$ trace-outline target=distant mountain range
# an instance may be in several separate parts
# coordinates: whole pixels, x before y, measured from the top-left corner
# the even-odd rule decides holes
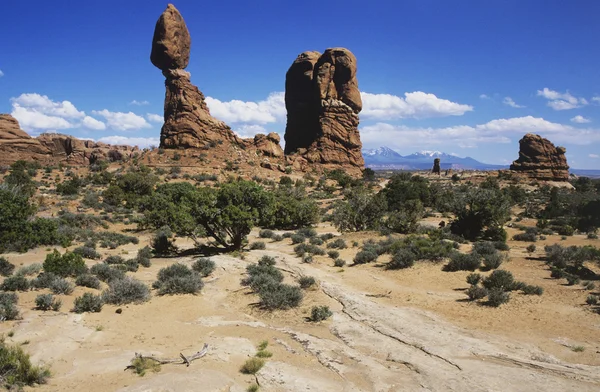
[[[433,162],[435,158],[440,158],[440,165],[443,170],[451,168],[455,170],[490,170],[507,169],[509,165],[495,165],[483,163],[469,157],[462,158],[455,155],[437,151],[423,151],[404,156],[387,147],[381,147],[376,149],[365,149],[362,151],[366,166],[375,169],[414,170],[427,170],[433,168]]]

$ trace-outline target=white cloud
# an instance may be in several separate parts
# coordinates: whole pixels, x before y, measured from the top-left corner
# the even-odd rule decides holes
[[[562,93],[546,88],[542,90],[538,90],[537,95],[545,98],[550,101],[546,104],[551,108],[558,111],[563,110],[568,110],[580,107],[589,103],[585,98],[578,98],[574,96],[568,92]]]
[[[548,136],[553,143],[561,143],[585,145],[600,141],[600,129],[580,129],[567,125],[555,123],[539,118],[528,116],[513,118],[492,120],[486,123],[473,126],[462,125],[442,128],[413,128],[402,125],[398,126],[385,123],[378,123],[374,125],[367,126],[360,128],[361,140],[366,148],[373,148],[383,145],[393,148],[404,148],[408,146],[421,147],[441,145],[456,144],[464,148],[474,147],[482,143],[509,143],[512,138],[520,138],[527,133],[534,133]]]
[[[106,143],[114,145],[124,145],[137,146],[140,148],[144,148],[152,146],[157,146],[161,143],[158,138],[128,137],[120,136],[114,135],[116,136],[109,136],[103,137],[97,140],[99,142]]]
[[[34,110],[29,110],[28,108],[13,104],[13,108],[11,115],[19,121],[21,128],[28,131],[55,130],[72,128],[74,126],[70,122],[63,118],[55,116],[51,116]]]
[[[19,107],[24,108],[28,111],[36,112],[47,115],[71,119],[79,119],[85,117],[85,113],[79,110],[69,101],[56,102],[51,100],[48,96],[42,95],[35,93],[27,93],[15,98],[11,98],[11,101],[13,108]]]
[[[237,135],[243,138],[252,138],[257,134],[261,133],[264,134],[268,134],[268,131],[263,127],[259,125],[240,125],[242,126],[235,127],[233,130]]]
[[[596,154],[589,154],[589,157],[595,159],[596,159],[600,158],[600,155]]]
[[[151,113],[147,113],[146,115],[146,119],[151,122],[160,123],[164,123],[164,117],[160,115]]]
[[[286,116],[286,112],[283,92],[272,92],[265,100],[257,102],[246,102],[238,100],[234,100],[226,102],[210,97],[206,97],[206,102],[213,116],[227,123],[250,123],[263,124],[283,121]]]
[[[82,121],[82,125],[87,128],[89,129],[96,130],[105,130],[107,125],[103,122],[93,118],[89,116],[85,116],[83,120]]]
[[[3,77],[4,75],[3,71],[1,69],[0,71],[0,77]]]
[[[130,105],[143,106],[151,104],[149,102],[145,100],[141,101],[134,100],[129,103]]]
[[[146,128],[150,128],[151,126],[144,118],[132,112],[111,112],[105,109],[100,111],[91,111],[95,115],[100,116],[105,118],[109,127],[116,130],[121,130],[126,131],[139,129]]]
[[[417,92],[405,93],[405,98],[387,94],[374,94],[363,92],[361,95],[363,103],[363,109],[360,115],[367,118],[380,119],[411,118],[421,118],[451,116],[458,116],[462,115],[466,112],[474,110],[472,106],[460,104],[447,100],[439,98],[433,94],[416,91]]]
[[[590,123],[591,121],[591,120],[580,115],[578,115],[570,119],[571,122],[583,124],[581,123]]]
[[[492,99],[486,94],[482,94],[478,97],[481,99],[485,99],[484,100],[488,99]]]
[[[592,97],[592,101],[597,102],[599,105],[600,103],[600,96],[594,96],[596,97]]]
[[[502,100],[504,104],[514,108],[524,108],[525,106],[520,105],[515,102],[511,97],[506,97]]]

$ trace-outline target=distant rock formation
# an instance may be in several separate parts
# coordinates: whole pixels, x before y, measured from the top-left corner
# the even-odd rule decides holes
[[[434,160],[434,164],[432,169],[432,173],[436,174],[441,175],[440,160],[440,158],[435,158]]]
[[[218,120],[211,116],[202,92],[190,82],[190,74],[183,69],[189,64],[191,40],[186,24],[178,10],[171,3],[158,19],[155,28],[150,59],[155,66],[160,69],[165,77],[166,94],[164,109],[164,124],[161,131],[160,146],[164,148],[200,148],[212,141],[221,140],[239,144],[241,141],[224,122]]]
[[[0,165],[8,165],[18,160],[35,161],[45,164],[51,164],[63,162],[75,165],[87,165],[101,160],[112,161],[130,157],[140,150],[136,147],[126,146],[114,146],[89,140],[81,140],[71,136],[51,133],[42,134],[38,138],[33,138],[20,128],[18,121],[8,114],[0,114]]]
[[[8,165],[18,160],[32,160],[40,162],[46,162],[51,160],[52,154],[50,150],[42,145],[37,139],[33,138],[20,128],[18,121],[9,114],[0,114],[0,165]]]
[[[257,134],[252,141],[252,145],[258,152],[264,156],[278,158],[282,158],[284,154],[280,144],[280,137],[277,133],[273,132],[267,135],[261,134]]]
[[[316,163],[328,166],[344,166],[348,168],[361,169],[365,166],[361,151],[362,145],[358,131],[359,119],[358,114],[363,108],[356,75],[357,68],[355,56],[346,48],[329,48],[321,55],[317,52],[305,52],[299,55],[286,74],[286,82],[285,103],[288,114],[285,136],[286,143],[285,154],[298,156],[308,164]]]
[[[524,175],[530,178],[538,180],[557,181],[568,181],[569,175],[567,161],[565,154],[567,150],[563,147],[556,147],[549,140],[534,134],[527,134],[519,141],[520,147],[519,154],[519,158],[510,165],[510,170]]]

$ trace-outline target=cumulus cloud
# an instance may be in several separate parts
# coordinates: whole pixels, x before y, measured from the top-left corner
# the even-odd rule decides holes
[[[599,105],[600,103],[600,96],[594,96],[596,97],[592,97],[592,101],[597,102]]]
[[[140,148],[145,148],[153,146],[158,146],[160,142],[158,138],[154,138],[150,137],[149,138],[139,137],[128,137],[120,136],[114,135],[116,136],[109,136],[103,137],[97,140],[100,142],[106,143],[114,145],[124,145],[137,146]]]
[[[146,115],[146,119],[151,122],[160,123],[164,123],[164,117],[160,115],[151,113],[147,113]]]
[[[568,110],[580,107],[589,104],[585,98],[578,98],[574,96],[568,92],[562,93],[546,88],[542,90],[538,90],[537,95],[549,100],[550,101],[546,104],[553,109],[558,111],[563,110]]]
[[[505,97],[503,100],[503,104],[515,108],[524,108],[525,106],[520,105],[515,102],[511,97]]]
[[[580,129],[567,125],[551,122],[541,118],[528,116],[513,118],[492,120],[486,123],[473,126],[463,125],[441,128],[415,128],[402,125],[398,126],[385,123],[378,123],[374,125],[366,126],[360,129],[361,139],[366,147],[377,147],[384,143],[391,148],[404,148],[408,146],[422,147],[440,145],[456,144],[464,148],[473,147],[483,143],[509,143],[512,138],[520,138],[526,133],[534,133],[551,136],[552,141],[561,143],[585,145],[600,141],[600,129]]]
[[[129,103],[130,105],[143,106],[151,104],[149,102],[145,100],[141,101],[134,100]]]
[[[487,99],[490,99],[490,97],[486,94],[482,94],[478,97],[481,99],[485,99],[483,100]]]
[[[70,122],[63,118],[55,116],[51,116],[34,110],[29,110],[28,108],[13,104],[13,108],[11,115],[18,120],[21,127],[22,128],[28,131],[55,130],[72,128],[74,126]]]
[[[578,115],[570,119],[571,122],[583,124],[581,123],[590,123],[591,121],[591,120],[580,115]]]
[[[451,116],[458,116],[462,115],[466,112],[474,110],[472,106],[457,103],[444,99],[439,98],[433,94],[417,91],[404,94],[404,98],[398,96],[387,94],[374,94],[365,92],[361,93],[363,104],[362,117],[382,120],[387,119],[412,118],[421,118]]]
[[[237,135],[243,138],[249,138],[253,137],[257,134],[261,133],[262,134],[268,134],[268,131],[263,127],[259,125],[240,125],[242,126],[235,127],[233,130]]]
[[[105,118],[109,127],[116,130],[120,130],[124,131],[135,130],[145,128],[150,128],[151,126],[143,117],[136,114],[132,112],[112,112],[105,109],[100,111],[91,111],[95,115],[100,116]]]
[[[87,128],[89,129],[96,130],[105,130],[106,128],[106,124],[101,121],[100,121],[89,116],[85,116],[83,120],[82,121],[82,125]]]
[[[596,159],[600,158],[600,155],[596,154],[589,154],[589,157],[595,159]]]
[[[212,115],[217,118],[228,123],[246,123],[265,124],[283,121],[286,116],[286,112],[283,92],[273,92],[264,100],[258,102],[235,100],[225,102],[211,97],[206,97],[206,102]]]

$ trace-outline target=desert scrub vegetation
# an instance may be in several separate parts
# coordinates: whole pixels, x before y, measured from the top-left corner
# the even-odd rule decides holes
[[[265,363],[264,359],[256,357],[252,357],[254,358],[250,358],[244,363],[240,369],[240,372],[244,374],[253,375],[257,374],[260,370],[261,370]]]
[[[160,372],[161,368],[160,363],[150,358],[144,357],[135,357],[131,362],[130,368],[132,368],[134,372],[140,376],[144,376],[148,370],[149,371],[156,373]]]
[[[206,277],[208,276],[215,270],[216,266],[215,262],[208,258],[200,258],[192,264],[192,269],[200,274],[201,277]]]
[[[83,274],[81,275],[80,275],[76,278],[75,283],[77,286],[86,287],[94,289],[100,289],[100,281],[95,275],[89,274]]]
[[[45,384],[50,376],[50,371],[47,367],[32,365],[29,354],[25,353],[20,345],[11,345],[6,343],[3,337],[0,340],[0,368],[2,372],[1,384],[8,390],[21,390],[25,386],[31,386]]]
[[[15,266],[11,263],[4,257],[0,257],[0,275],[4,276],[5,277],[10,275],[14,272],[15,268]]]
[[[494,307],[497,307],[505,303],[509,302],[510,298],[509,292],[521,290],[524,295],[543,295],[543,288],[538,286],[528,285],[524,282],[516,281],[511,272],[504,270],[495,270],[488,276],[484,278],[479,274],[471,274],[467,276],[467,282],[470,286],[466,293],[470,301],[480,300],[487,297],[487,301],[483,304]]]
[[[73,312],[77,313],[92,312],[100,312],[104,304],[103,298],[99,295],[95,295],[91,293],[84,293],[82,296],[75,298]]]
[[[172,265],[161,269],[157,276],[157,280],[153,283],[152,287],[158,290],[158,295],[191,294],[195,294],[201,290],[204,285],[198,272],[197,272],[182,264],[174,264]]]
[[[253,291],[259,295],[261,307],[268,310],[283,309],[287,309],[299,306],[303,298],[303,294],[300,287],[282,283],[284,276],[275,266],[275,260],[268,256],[263,256],[258,263],[247,266],[247,276],[241,281],[242,285],[249,286]]]
[[[49,310],[58,311],[62,305],[62,301],[56,298],[51,294],[39,294],[35,299],[36,310],[40,310],[45,311]]]
[[[328,306],[313,306],[311,310],[311,315],[310,320],[313,322],[319,322],[327,319],[333,315],[331,311]]]
[[[18,308],[17,309],[18,298],[17,294],[13,293],[4,292],[0,292],[0,320],[14,320],[19,318],[20,314]]]
[[[133,303],[142,303],[148,301],[150,298],[150,292],[147,286],[140,281],[130,277],[126,277],[121,279],[115,279],[109,282],[109,287],[102,294],[103,302],[117,305]]]
[[[0,290],[5,291],[28,291],[30,287],[29,282],[25,276],[21,275],[11,275],[13,276],[6,277],[0,286]]]
[[[113,280],[117,279],[121,279],[125,277],[125,271],[114,267],[104,263],[99,263],[92,266],[89,270],[90,274],[94,275],[100,280],[104,282],[108,283]]]
[[[47,255],[43,264],[44,271],[50,273],[63,277],[74,276],[87,272],[87,268],[81,255],[70,252],[66,252],[62,255],[55,249],[53,252]]]
[[[592,270],[585,266],[586,262],[594,262],[600,265],[600,249],[588,245],[579,247],[577,246],[564,247],[558,244],[545,246],[544,249],[546,256],[546,263],[550,266],[551,272],[551,277],[559,279],[564,277],[569,285],[577,284],[582,279],[597,279],[597,274]]]

